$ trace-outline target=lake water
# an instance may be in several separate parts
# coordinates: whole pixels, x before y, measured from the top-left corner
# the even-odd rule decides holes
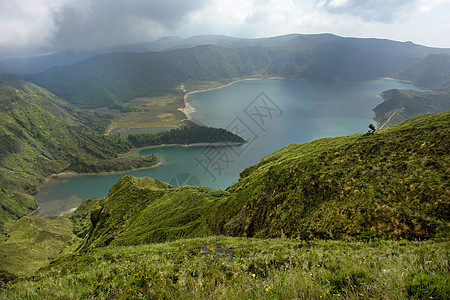
[[[286,145],[311,141],[320,137],[337,136],[366,132],[374,116],[372,109],[383,100],[377,95],[383,91],[393,88],[419,90],[411,84],[389,80],[323,82],[316,81],[278,79],[241,81],[224,88],[189,95],[189,101],[196,110],[192,117],[205,125],[225,128],[241,135],[250,142],[242,146],[224,147],[161,147],[141,150],[140,155],[157,154],[165,165],[157,168],[126,173],[137,177],[150,176],[177,186],[188,184],[206,186],[216,189],[224,189],[239,179],[240,172],[247,167],[256,163],[265,156]],[[103,198],[113,184],[125,174],[58,177],[53,180],[34,196],[41,208],[39,215],[55,215],[77,206],[85,199],[91,197]]]

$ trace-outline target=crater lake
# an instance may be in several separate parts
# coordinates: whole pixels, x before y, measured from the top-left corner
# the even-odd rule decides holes
[[[76,207],[85,199],[92,197],[102,198],[106,196],[111,186],[124,175],[143,176],[153,177],[176,186],[190,184],[209,187],[215,189],[224,189],[238,180],[240,174],[245,168],[258,162],[265,156],[291,143],[304,143],[323,137],[339,136],[367,132],[369,123],[374,123],[373,108],[383,101],[378,93],[391,89],[421,90],[411,84],[392,80],[383,79],[359,81],[337,81],[333,82],[281,79],[267,79],[265,80],[243,80],[222,88],[190,94],[187,101],[196,109],[191,115],[194,120],[208,126],[225,128],[244,137],[248,141],[245,145],[214,147],[209,146],[187,147],[176,146],[147,148],[137,153],[142,156],[152,154],[158,155],[164,165],[155,168],[119,174],[97,175],[71,175],[59,176],[47,183],[35,196],[40,206],[39,215],[56,215]]]

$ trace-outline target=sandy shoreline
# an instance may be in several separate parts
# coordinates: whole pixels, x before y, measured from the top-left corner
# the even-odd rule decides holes
[[[410,83],[413,81],[409,80],[405,80],[389,77],[381,77],[378,79],[388,80],[402,82],[406,83]]]
[[[194,119],[193,120],[192,114],[196,112],[196,111],[195,107],[191,106],[188,100],[188,99],[191,94],[208,91],[214,90],[230,86],[235,83],[243,81],[258,80],[285,79],[282,77],[266,77],[268,78],[261,77],[263,78],[257,77],[252,77],[248,78],[238,79],[227,84],[221,85],[217,87],[208,88],[204,89],[191,91],[186,93],[184,96],[184,102],[185,106],[183,108],[179,108],[179,110],[185,114],[187,119],[187,120],[191,121],[195,123],[199,123]]]
[[[217,147],[232,146],[239,146],[244,144],[245,143],[227,142],[217,142],[213,143],[201,143],[181,144],[164,144],[158,145],[148,146],[137,148],[134,149],[126,153],[126,155],[133,155],[133,154],[145,149],[157,148],[162,147],[183,147],[187,148],[192,147],[200,147],[213,146]]]

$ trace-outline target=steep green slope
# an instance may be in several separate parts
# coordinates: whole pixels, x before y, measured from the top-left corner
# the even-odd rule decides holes
[[[106,197],[98,202],[98,206],[90,212],[90,216],[93,227],[82,247],[83,251],[109,245],[132,245],[160,241],[172,240],[185,237],[207,236],[213,232],[204,225],[213,214],[216,206],[226,200],[228,193],[220,191],[213,191],[207,188],[188,186],[175,189],[167,184],[152,178],[137,178],[130,176],[125,176],[114,185]]]
[[[449,156],[450,112],[416,117],[397,126],[370,134],[321,139],[305,144],[292,144],[266,157],[259,163],[243,171],[238,182],[224,191],[212,191],[206,188],[184,187],[176,189],[153,179],[125,177],[115,184],[106,198],[98,202],[99,206],[91,214],[93,227],[83,246],[84,250],[110,245],[132,245],[213,234],[267,238],[280,237],[307,239],[357,239],[388,238],[425,239],[448,236],[450,199],[448,191],[449,181]]]
[[[239,182],[227,189],[235,196],[218,210],[224,215],[216,217],[217,232],[236,235],[267,237],[329,238],[334,239],[369,238],[376,236],[399,238],[422,239],[448,234],[449,209],[450,201],[448,190],[449,183],[448,170],[450,158],[448,144],[450,129],[450,112],[433,115],[425,115],[411,119],[393,128],[380,131],[373,134],[321,139],[307,144],[292,144],[270,155],[257,164],[243,171]]]
[[[105,136],[100,132],[107,124],[104,120],[92,114],[76,110],[71,105],[45,90],[30,83],[16,80],[0,79],[0,225],[6,221],[19,218],[37,208],[34,200],[29,194],[35,191],[45,178],[52,174],[64,171],[88,172],[122,170],[151,165],[157,161],[153,156],[143,160],[133,158],[117,159],[117,155],[128,150],[133,146],[125,139],[115,136]]]
[[[384,101],[373,109],[375,113],[375,119],[379,128],[383,128],[403,122],[403,121],[415,116],[426,113],[436,113],[450,110],[450,90],[439,92],[418,92],[393,89],[381,93],[380,95]]]
[[[398,76],[401,79],[411,80],[415,85],[433,90],[434,91],[443,91],[450,90],[450,55],[444,54],[436,54],[427,56],[423,59],[415,63],[401,72]]]
[[[399,123],[407,119],[421,114],[442,112],[450,109],[450,55],[442,54],[427,55],[425,58],[413,64],[398,74],[398,78],[410,80],[417,86],[432,90],[432,91],[422,93],[410,91],[390,90],[384,92],[380,94],[384,101],[373,109],[376,115],[375,119],[379,128],[391,126]]]

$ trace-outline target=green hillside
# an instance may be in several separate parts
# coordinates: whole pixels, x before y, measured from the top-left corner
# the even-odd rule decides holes
[[[65,51],[47,55],[15,58],[0,60],[0,70],[5,73],[16,74],[27,74],[43,72],[54,66],[62,66],[69,65],[84,61],[97,55],[107,53],[128,52],[139,53],[151,51],[163,51],[192,48],[207,45],[212,45],[227,48],[258,47],[263,47],[268,48],[276,46],[285,45],[297,41],[330,42],[341,44],[366,52],[374,54],[379,53],[386,55],[401,57],[411,60],[415,60],[420,59],[430,54],[434,54],[445,53],[450,55],[450,49],[436,48],[427,47],[409,42],[399,42],[391,40],[370,38],[350,38],[342,37],[331,34],[289,34],[287,35],[277,36],[266,38],[238,38],[220,35],[202,35],[183,38],[175,36],[169,37],[164,37],[156,41],[140,44],[135,44],[94,51]]]
[[[379,127],[383,128],[398,124],[410,118],[426,113],[435,113],[450,110],[450,90],[439,92],[418,92],[393,89],[381,93],[380,95],[384,101],[373,109],[375,113],[375,119]]]
[[[117,159],[118,154],[125,152],[133,147],[127,139],[114,136],[104,136],[103,132],[109,121],[97,115],[81,111],[47,91],[28,82],[1,78],[0,83],[0,225],[9,220],[17,219],[36,209],[36,204],[30,194],[36,191],[46,177],[58,172],[91,172],[124,170],[156,164],[156,157],[150,157],[142,160],[137,158]]]
[[[401,72],[398,77],[402,79],[411,80],[415,85],[435,91],[443,91],[450,90],[450,55],[446,54],[436,54],[427,56],[423,59],[415,63]]]
[[[125,176],[116,183],[104,199],[88,199],[71,215],[43,219],[25,218],[7,229],[8,236],[0,245],[3,261],[0,276],[0,297],[11,299],[34,298],[77,298],[240,299],[345,298],[447,299],[450,295],[450,284],[448,274],[450,200],[448,190],[450,112],[415,117],[396,126],[373,133],[321,139],[306,144],[292,144],[275,152],[242,172],[239,181],[225,191],[189,186],[176,188],[155,179]],[[14,261],[21,258],[11,247],[16,243],[20,248],[27,244],[28,269],[20,271]],[[33,257],[34,251],[46,246],[61,251],[61,245],[66,247],[54,261],[45,266],[54,256],[51,251],[46,257]],[[44,266],[31,277],[23,277]]]
[[[428,92],[419,93],[419,92],[400,90],[391,90],[385,91],[380,94],[384,101],[372,110],[375,112],[375,120],[380,128],[388,127],[399,123],[407,119],[421,114],[442,112],[450,109],[450,55],[442,54],[434,54],[427,56],[421,60],[413,64],[398,74],[397,77],[402,79],[411,81],[417,86],[428,89]]]
[[[265,52],[254,49],[224,49],[212,46],[202,46],[197,48],[164,52],[152,52],[136,54],[130,53],[123,53],[100,55],[78,64],[65,67],[55,67],[43,73],[24,76],[25,79],[33,82],[51,91],[60,97],[76,105],[86,107],[103,107],[126,102],[138,97],[158,96],[170,93],[180,93],[176,90],[182,82],[186,83],[192,81],[217,81],[253,75],[265,66],[267,58]]]

